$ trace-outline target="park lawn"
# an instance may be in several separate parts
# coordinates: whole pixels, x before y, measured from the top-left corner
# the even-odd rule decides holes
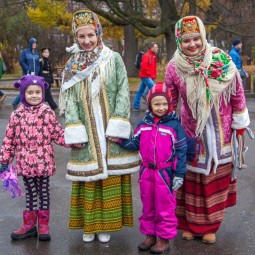
[[[138,89],[140,82],[141,81],[139,77],[131,77],[127,80],[129,80],[130,90],[130,92],[136,92]],[[166,66],[164,65],[158,65],[157,70],[157,75],[156,82],[159,81],[164,81],[165,71]]]
[[[140,82],[140,78],[138,77],[130,77],[129,79],[128,77],[130,88],[130,92],[136,92],[138,89]],[[166,65],[158,65],[157,71],[157,75],[156,82],[159,81],[164,81],[164,80]],[[247,66],[244,66],[244,69],[249,72],[249,74],[253,77],[255,77],[255,65],[251,65]],[[10,81],[10,85],[7,85],[1,87],[9,88],[13,88],[13,81]],[[13,78],[14,77],[6,74],[4,74],[3,77],[3,79]],[[53,87],[55,87],[54,85]]]
[[[127,80],[129,80],[130,90],[130,92],[136,92],[138,89],[140,82],[140,78],[138,77],[131,77]],[[158,68],[157,73],[157,77],[156,81],[164,81],[164,74],[165,66],[163,66],[159,65]],[[2,78],[2,79],[6,80],[16,78],[18,79],[19,78],[16,74],[16,76],[13,76],[9,74],[4,74]],[[13,85],[14,81],[12,80],[10,80],[10,84],[1,86],[1,88],[3,88],[14,89]],[[53,87],[57,87],[55,86],[53,85]]]

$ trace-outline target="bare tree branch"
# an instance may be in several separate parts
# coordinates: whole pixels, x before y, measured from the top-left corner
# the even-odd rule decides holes
[[[208,12],[204,11],[200,6],[196,5],[197,9],[198,9],[202,12],[206,14],[207,14],[207,18],[213,22],[207,21],[205,21],[204,24],[207,25],[215,25],[219,28],[225,31],[239,36],[246,37],[253,37],[254,35],[255,34],[250,34],[244,33],[235,29],[230,28],[230,26],[225,24],[217,19],[210,15],[208,17]],[[233,26],[232,24],[231,26]]]

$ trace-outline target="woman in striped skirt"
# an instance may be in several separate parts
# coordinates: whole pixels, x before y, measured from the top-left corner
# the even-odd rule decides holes
[[[168,64],[165,77],[167,86],[171,89],[175,108],[177,107],[179,94],[181,99],[181,108],[180,112],[181,122],[186,132],[188,144],[187,169],[183,187],[177,193],[177,204],[178,228],[183,231],[182,235],[183,239],[191,240],[200,235],[204,243],[215,243],[216,235],[224,216],[225,208],[236,204],[236,180],[231,178],[233,168],[232,161],[231,138],[234,129],[239,134],[243,134],[245,127],[249,125],[249,116],[247,111],[242,83],[239,73],[230,57],[220,49],[212,46],[206,42],[205,26],[197,16],[189,16],[183,18],[176,23],[175,30],[177,49],[173,57]]]

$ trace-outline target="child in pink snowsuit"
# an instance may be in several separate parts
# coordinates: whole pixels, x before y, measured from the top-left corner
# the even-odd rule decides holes
[[[148,106],[149,110],[142,121],[135,130],[132,138],[128,139],[119,139],[118,142],[123,148],[131,150],[139,150],[141,155],[142,161],[139,181],[141,198],[143,207],[142,212],[142,216],[139,218],[140,222],[140,229],[141,233],[147,236],[144,242],[139,245],[138,249],[143,251],[149,250],[153,253],[159,254],[164,252],[169,249],[169,239],[173,239],[177,233],[177,219],[175,213],[176,202],[175,191],[182,185],[184,175],[186,171],[186,135],[178,119],[176,114],[172,109],[171,101],[172,99],[170,90],[162,82],[158,82],[149,92],[148,97]]]
[[[56,166],[54,160],[54,149],[52,144],[53,140],[56,144],[67,147],[72,145],[66,146],[64,140],[64,131],[58,121],[53,110],[48,106],[43,103],[45,98],[45,90],[48,86],[43,77],[31,75],[21,77],[19,81],[14,84],[15,88],[20,88],[20,95],[22,104],[12,113],[6,130],[6,134],[3,141],[0,156],[0,164],[1,162],[0,172],[8,171],[8,166],[16,156],[16,173],[23,177],[24,184],[26,191],[26,210],[23,211],[23,226],[11,234],[12,240],[20,240],[32,237],[37,237],[38,234],[36,225],[38,220],[39,241],[50,241],[49,226],[48,226],[50,215],[49,208],[50,204],[49,177],[55,174],[56,170]],[[79,144],[71,146],[79,149],[82,145]],[[39,200],[39,207],[36,201]]]

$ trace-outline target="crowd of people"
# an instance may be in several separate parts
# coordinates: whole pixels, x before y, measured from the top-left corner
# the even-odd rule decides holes
[[[53,69],[49,58],[50,52],[50,48],[45,47],[41,49],[41,59],[37,49],[37,38],[30,38],[28,42],[28,48],[22,50],[19,61],[22,71],[22,75],[37,75],[43,77],[45,81],[49,84],[45,92],[45,100],[53,110],[58,109],[58,105],[55,102],[52,96],[50,88],[54,82],[53,77]],[[16,110],[21,101],[20,94],[18,94],[13,101],[12,104],[13,109]],[[1,52],[0,55],[0,80],[4,71],[3,67],[4,61],[3,63]],[[0,104],[5,100],[6,96],[1,90],[0,93]]]
[[[36,50],[36,39],[30,39],[28,48],[23,51],[19,60],[24,74],[14,86],[20,89],[19,97],[13,104],[20,100],[21,104],[11,115],[2,145],[0,156],[0,172],[8,171],[12,161],[16,156],[16,173],[23,178],[26,195],[26,207],[23,213],[23,226],[11,234],[12,240],[20,240],[38,236],[40,241],[49,241],[50,198],[49,183],[50,178],[56,171],[52,142],[72,149],[67,166],[66,179],[72,182],[70,206],[69,229],[82,229],[82,240],[86,243],[97,239],[103,243],[110,241],[112,232],[120,231],[124,226],[133,227],[133,212],[131,174],[138,171],[142,211],[140,218],[140,232],[147,237],[138,246],[138,250],[160,254],[170,249],[169,240],[176,237],[178,228],[182,233],[182,239],[190,241],[198,237],[206,244],[216,243],[216,234],[223,220],[225,208],[236,205],[236,179],[231,178],[233,169],[231,143],[233,130],[242,135],[250,122],[241,77],[242,63],[236,63],[222,50],[209,44],[206,39],[205,25],[198,16],[188,16],[181,19],[175,24],[175,35],[177,48],[165,71],[165,81],[156,81],[156,54],[159,46],[154,42],[150,44],[149,49],[143,56],[139,75],[141,81],[134,103],[133,110],[138,111],[143,93],[148,86],[147,112],[133,133],[130,122],[130,99],[127,73],[121,56],[103,44],[103,34],[102,27],[96,14],[88,10],[79,10],[73,14],[72,28],[75,45],[69,49],[69,55],[63,71],[59,106],[60,112],[65,114],[65,129],[58,122],[54,110],[58,105],[53,101],[50,91],[52,68],[48,59],[50,48],[43,48],[41,60]],[[233,43],[234,51],[240,48],[241,41],[236,39]],[[177,114],[178,99],[181,99],[181,113]]]

